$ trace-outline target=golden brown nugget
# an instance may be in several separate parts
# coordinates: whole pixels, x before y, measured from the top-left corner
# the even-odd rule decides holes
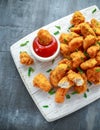
[[[62,88],[58,88],[55,94],[55,102],[59,103],[63,103],[65,99],[65,96],[69,89]]]
[[[61,43],[60,46],[60,53],[65,57],[70,53],[69,50],[69,46],[67,44]]]
[[[62,79],[62,76],[63,78],[68,70],[68,68],[66,64],[59,64],[55,69],[50,72],[50,81],[53,86],[56,87],[58,86],[58,82]]]
[[[77,86],[82,86],[84,84],[84,80],[82,76],[78,73],[75,72],[71,70],[69,72],[68,70],[67,76],[70,81],[75,82],[73,83]]]
[[[95,67],[87,70],[86,75],[87,73],[87,79],[95,84],[100,84],[100,67],[98,66],[99,67]]]
[[[75,68],[79,67],[80,64],[83,63],[86,58],[83,52],[81,51],[77,51],[79,52],[75,52],[71,53],[70,57],[72,58],[72,64],[73,68]]]
[[[87,52],[91,58],[97,57],[96,56],[97,54],[100,49],[100,47],[97,43],[97,45],[92,46],[87,49]]]
[[[97,64],[97,62],[95,58],[92,58],[82,63],[80,66],[83,70],[86,70],[93,67]]]
[[[77,34],[81,35],[81,24],[80,24],[78,25],[77,25],[71,28],[70,31],[73,32],[77,33]]]
[[[79,37],[72,39],[69,43],[69,50],[70,52],[74,52],[75,50],[80,48],[83,44],[83,37]]]
[[[81,12],[77,11],[76,11],[72,17],[71,21],[70,22],[71,24],[76,25],[77,25],[84,22],[85,20],[85,18]]]
[[[21,52],[20,55],[20,63],[28,66],[29,65],[33,64],[34,62],[34,60],[29,56],[27,52]]]
[[[58,82],[58,86],[61,88],[67,88],[67,89],[72,87],[74,84],[73,82],[69,80],[67,76],[65,76]]]
[[[47,92],[50,91],[51,87],[52,88],[50,83],[44,74],[40,73],[38,74],[34,77],[33,82],[34,86],[38,87],[43,90]]]
[[[96,37],[92,35],[87,35],[89,36],[85,36],[87,37],[85,38],[83,43],[83,47],[85,50],[92,45],[96,43]]]
[[[85,38],[87,35],[91,35],[96,36],[94,31],[93,30],[89,25],[90,24],[84,23],[82,23],[81,26],[81,33]]]
[[[39,41],[40,44],[45,46],[51,43],[52,41],[52,36],[47,30],[41,29],[40,31],[39,29],[38,36],[37,34]]]
[[[61,44],[62,43],[68,44],[68,42],[70,42],[73,38],[78,37],[80,36],[78,34],[74,32],[69,32],[71,33],[63,33],[61,34],[59,39]]]
[[[98,65],[100,65],[100,50],[97,54],[96,58],[97,64]]]
[[[87,85],[85,84],[82,86],[74,86],[74,90],[80,94],[86,92],[87,88]]]

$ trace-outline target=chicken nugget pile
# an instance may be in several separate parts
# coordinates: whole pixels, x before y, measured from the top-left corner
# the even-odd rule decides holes
[[[45,83],[48,82],[47,86],[49,89],[45,89],[46,86],[44,84],[44,90],[42,85],[42,87],[41,87],[43,90],[48,91],[50,90],[51,87],[50,84],[52,85],[52,87],[56,89],[55,97],[55,101],[58,103],[60,103],[64,102],[65,98],[65,96],[69,90],[73,88],[73,91],[75,91],[80,94],[80,93],[84,93],[87,89],[87,81],[89,81],[95,84],[100,84],[100,22],[93,18],[90,22],[86,22],[85,19],[85,18],[81,12],[77,11],[76,11],[72,17],[71,21],[69,22],[73,25],[70,29],[70,32],[68,33],[62,33],[59,38],[60,44],[60,53],[62,54],[63,58],[57,65],[50,73],[50,78],[47,82],[47,78]],[[40,82],[44,82],[43,81],[41,76],[41,80],[35,81],[34,79],[33,84],[36,82],[38,82],[38,88]]]

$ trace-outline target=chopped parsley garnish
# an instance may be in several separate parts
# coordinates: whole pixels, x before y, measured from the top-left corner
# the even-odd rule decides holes
[[[66,44],[68,42],[65,38],[64,41]]]
[[[97,45],[100,45],[100,42],[99,41],[95,43],[99,44]]]
[[[68,65],[67,68],[70,69],[72,67]]]
[[[74,95],[79,93],[75,91],[70,94]]]
[[[77,67],[77,69],[81,74],[85,72],[79,67]]]
[[[52,69],[49,69],[45,72],[49,72],[53,70]]]
[[[87,94],[85,92],[84,94],[84,98],[87,98]]]
[[[90,58],[89,54],[85,51],[84,50],[84,55],[88,58]]]
[[[68,99],[72,98],[70,96],[70,95],[67,94],[66,97]]]
[[[32,75],[31,74],[31,72],[34,72],[34,69],[31,67],[29,67],[28,70],[28,76]]]
[[[53,35],[57,35],[61,32],[57,31],[53,33],[55,34]]]
[[[25,43],[20,44],[21,48],[23,46],[26,46],[29,42],[30,41],[26,41]]]
[[[100,68],[94,70],[97,72],[100,72]]]
[[[59,26],[55,26],[57,29],[61,30],[61,27]]]
[[[96,7],[92,12],[92,14],[96,12],[97,11]]]
[[[55,60],[54,58],[52,61],[52,65],[55,61]]]
[[[92,85],[92,81],[91,83],[88,79],[87,81],[89,85]]]
[[[71,25],[68,29],[70,30],[73,26],[74,28],[74,25]]]
[[[51,89],[48,93],[51,95],[53,95],[56,91],[53,89]]]
[[[50,107],[47,105],[42,106],[45,108],[46,108]]]

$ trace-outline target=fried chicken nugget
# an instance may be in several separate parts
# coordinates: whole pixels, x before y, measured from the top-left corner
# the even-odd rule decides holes
[[[65,76],[58,82],[58,86],[61,88],[70,88],[75,84],[73,82],[69,80],[67,76]]]
[[[83,37],[79,37],[72,39],[69,43],[69,50],[70,52],[74,52],[75,50],[80,48],[83,44]]]
[[[86,70],[93,67],[97,64],[97,62],[95,58],[92,58],[82,63],[80,66],[83,70]]]
[[[100,67],[98,66],[99,67],[95,67],[87,70],[86,75],[87,73],[87,79],[95,84],[100,84]]]
[[[93,30],[89,25],[90,24],[84,23],[82,23],[81,26],[81,33],[85,38],[87,35],[91,35],[96,36],[94,31]]]
[[[45,46],[46,45],[50,44],[52,41],[52,36],[47,30],[41,29],[40,31],[39,29],[38,35],[37,33],[38,39],[40,44]]]
[[[68,69],[68,66],[65,64],[59,64],[55,69],[50,72],[50,81],[53,86],[56,87],[58,86],[58,82],[63,78],[61,77],[64,77]]]
[[[96,58],[97,64],[98,65],[100,65],[100,50],[97,54]]]
[[[66,64],[68,69],[71,69],[72,67],[72,61],[66,58],[63,59],[58,62],[58,66],[60,64]]]
[[[65,99],[65,96],[69,89],[62,88],[58,88],[55,94],[55,102],[59,103],[63,103]]]
[[[84,84],[84,80],[82,76],[78,73],[75,72],[71,70],[69,71],[68,72],[67,76],[70,81],[75,82],[73,83],[77,86],[82,86]]]
[[[20,63],[28,66],[29,65],[33,64],[34,62],[34,60],[29,56],[27,52],[21,52],[20,55]]]
[[[75,52],[71,53],[70,57],[72,58],[72,64],[73,68],[75,68],[79,67],[79,66],[83,61],[84,63],[84,61],[86,58],[83,52],[81,51],[77,51],[79,52]]]
[[[70,22],[71,24],[76,25],[80,24],[81,23],[85,22],[85,18],[81,12],[77,11],[76,11],[72,17],[71,21]]]
[[[97,54],[97,53],[100,49],[100,47],[97,43],[96,45],[92,46],[87,49],[87,52],[91,58],[94,58]]]
[[[65,57],[70,53],[69,50],[69,46],[67,44],[61,43],[60,46],[60,53]]]
[[[93,18],[91,21],[91,25],[94,30],[95,34],[98,36],[100,36],[100,22]]]
[[[51,87],[52,88],[50,83],[44,74],[40,73],[38,74],[34,77],[33,82],[34,86],[38,87],[43,90],[47,92],[50,91]]]
[[[74,32],[80,35],[81,33],[81,24],[79,24],[75,26],[70,29],[71,32]]]
[[[59,39],[61,44],[62,43],[68,44],[68,42],[70,42],[73,38],[78,37],[80,36],[78,34],[74,32],[69,32],[71,33],[63,33],[61,34]]]
[[[92,35],[87,35],[89,36],[85,36],[87,37],[85,38],[83,43],[83,47],[85,50],[92,45],[95,44],[96,40],[96,37]]]

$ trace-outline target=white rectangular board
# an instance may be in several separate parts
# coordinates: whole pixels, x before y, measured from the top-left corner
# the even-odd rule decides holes
[[[72,95],[70,99],[66,99],[64,103],[60,104],[55,103],[54,98],[55,95],[51,95],[33,86],[32,81],[35,75],[41,72],[42,73],[46,75],[49,79],[49,73],[45,72],[49,69],[53,69],[57,64],[57,62],[62,58],[60,57],[62,56],[58,55],[54,63],[52,65],[52,62],[43,63],[36,60],[35,59],[35,63],[32,65],[31,65],[34,69],[35,70],[31,75],[29,78],[28,73],[28,67],[20,64],[20,60],[19,57],[20,51],[26,51],[30,54],[29,55],[33,57],[33,56],[31,53],[29,45],[33,40],[37,34],[37,33],[39,29],[38,29],[17,42],[10,47],[11,54],[12,56],[19,73],[25,85],[25,86],[33,100],[36,104],[38,108],[44,117],[48,122],[54,121],[63,117],[71,113],[76,111],[94,101],[100,98],[100,87],[93,85],[88,89],[91,91],[87,92],[88,97],[86,98],[83,97],[83,94],[80,94]],[[61,30],[59,35],[55,36],[58,39],[61,33],[65,32],[66,33],[68,28],[70,25],[70,20],[73,14],[72,14],[53,22],[48,25],[41,28],[46,29],[51,33],[53,34],[56,30],[57,32],[57,28],[55,28],[55,25],[61,26]],[[93,5],[95,6],[92,6],[82,10],[81,11],[84,15],[86,19],[86,21],[90,21],[93,18],[100,20],[100,12],[97,6]],[[30,42],[27,45],[27,46],[20,47],[20,44],[25,42],[28,41]],[[92,14],[92,12],[96,7],[97,11],[96,12]],[[50,107],[46,108],[42,107],[45,105],[47,105]]]

